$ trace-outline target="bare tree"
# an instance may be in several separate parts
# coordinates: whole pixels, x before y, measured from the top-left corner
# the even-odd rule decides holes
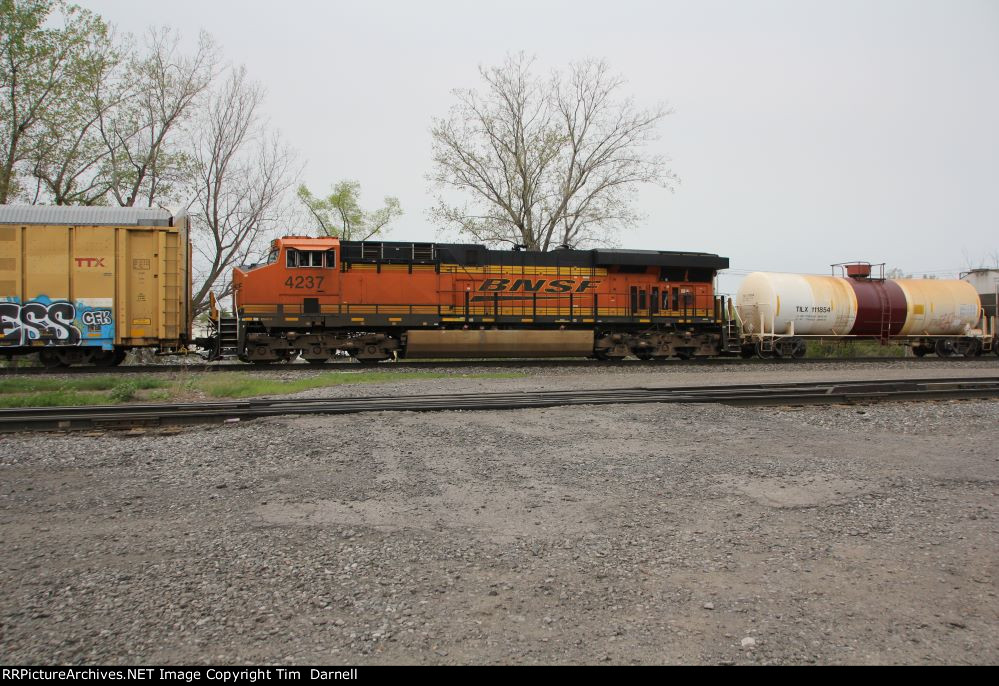
[[[616,230],[633,224],[639,217],[633,208],[633,195],[641,184],[649,183],[671,188],[677,179],[662,156],[645,154],[642,148],[657,138],[656,127],[670,112],[663,106],[639,110],[630,98],[620,97],[625,81],[601,61],[589,60],[572,64],[566,74],[555,72],[548,79],[532,76],[533,60],[521,55],[509,57],[501,67],[479,68],[486,87],[482,94],[475,90],[454,90],[458,101],[447,119],[435,119],[432,128],[434,171],[430,178],[441,192],[432,216],[445,225],[482,242],[519,244],[534,250],[610,242]],[[451,205],[442,193],[453,189],[472,196],[468,205]]]
[[[269,229],[280,218],[284,196],[298,178],[294,153],[284,145],[276,133],[268,133],[260,119],[258,110],[264,96],[262,87],[247,80],[245,69],[241,67],[232,70],[213,95],[199,124],[200,133],[194,141],[191,159],[194,198],[190,207],[192,224],[192,241],[197,255],[196,270],[198,284],[192,302],[196,314],[207,308],[209,292],[215,289],[217,296],[222,297],[231,293],[232,287],[228,272],[232,266],[248,262],[251,255],[260,249]]]
[[[180,47],[181,35],[166,27],[150,30],[147,35],[145,54],[132,60],[127,80],[135,89],[127,98],[123,107],[116,108],[99,120],[100,130],[109,159],[108,185],[111,196],[121,206],[151,206],[185,180],[186,161],[176,134],[194,114],[199,99],[209,87],[218,70],[219,55],[215,43],[207,33],[201,32],[194,55],[183,55]]]

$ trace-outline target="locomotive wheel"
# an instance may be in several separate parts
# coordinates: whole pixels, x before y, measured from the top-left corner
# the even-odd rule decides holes
[[[952,339],[939,339],[935,344],[935,351],[938,357],[953,357],[956,353],[955,347]]]
[[[682,360],[690,360],[693,356],[693,352],[686,350],[677,350],[675,353],[678,358]]]
[[[640,353],[635,353],[635,355],[639,360],[648,361],[654,358],[652,352],[642,352]]]
[[[756,351],[753,345],[743,345],[740,350],[740,357],[744,359],[750,359],[756,355]]]

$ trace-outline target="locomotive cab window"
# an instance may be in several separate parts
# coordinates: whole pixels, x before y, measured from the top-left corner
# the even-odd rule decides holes
[[[309,251],[292,249],[288,249],[286,253],[286,263],[289,268],[309,267],[314,268],[335,268],[335,250],[317,251]]]

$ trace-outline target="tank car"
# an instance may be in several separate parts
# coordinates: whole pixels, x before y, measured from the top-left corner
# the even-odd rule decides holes
[[[995,349],[994,323],[984,314],[978,293],[968,282],[959,280],[913,279],[885,279],[882,264],[879,276],[874,276],[870,263],[847,263],[833,266],[842,270],[842,276],[832,276],[755,272],[744,279],[736,295],[736,308],[741,324],[743,354],[782,357],[799,357],[805,354],[806,340],[810,338],[842,339],[854,338],[905,343],[918,357],[933,352],[941,356],[961,355],[974,356]]]
[[[269,363],[299,355],[311,362],[323,362],[342,350],[362,362],[376,362],[394,357],[552,357],[589,356],[616,360],[632,354],[643,359],[718,355],[726,346],[724,298],[715,297],[713,282],[718,270],[727,268],[729,259],[706,253],[623,250],[491,250],[481,245],[359,241],[289,236],[273,241],[266,263],[234,269],[234,320],[218,317],[217,354],[231,348],[246,362]]]

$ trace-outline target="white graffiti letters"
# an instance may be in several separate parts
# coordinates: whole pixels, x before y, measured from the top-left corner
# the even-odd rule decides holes
[[[89,310],[81,313],[81,321],[88,326],[102,326],[112,324],[112,318],[110,310]]]
[[[81,341],[81,333],[74,323],[76,316],[76,308],[72,303],[64,301],[56,301],[51,303],[31,302],[22,304],[10,302],[0,302],[0,338],[5,344],[30,345],[31,341],[48,341],[53,343],[75,345]],[[107,311],[93,311],[92,314],[99,315]]]

